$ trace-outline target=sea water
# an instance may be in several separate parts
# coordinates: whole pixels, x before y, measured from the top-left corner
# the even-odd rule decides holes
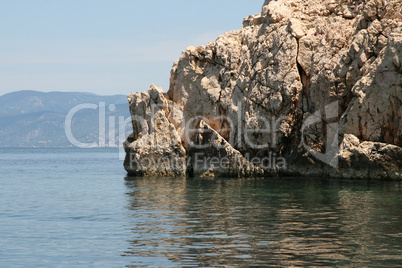
[[[398,182],[376,182],[341,180],[322,178],[213,179],[179,178],[138,178],[126,176],[117,149],[31,148],[0,148],[0,267],[185,267],[250,266],[254,265],[277,267],[317,266],[394,267],[402,264],[402,184]]]

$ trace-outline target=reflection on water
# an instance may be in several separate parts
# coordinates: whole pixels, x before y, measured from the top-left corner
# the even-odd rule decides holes
[[[332,266],[336,265],[379,266],[390,266],[402,263],[402,191],[400,182],[375,183],[308,179],[218,179],[212,180],[173,178],[127,178],[127,207],[130,219],[129,226],[132,234],[129,238],[130,248],[125,252],[125,256],[135,257],[132,266],[148,265],[165,266],[207,266],[230,265],[240,266],[259,265],[282,266]]]

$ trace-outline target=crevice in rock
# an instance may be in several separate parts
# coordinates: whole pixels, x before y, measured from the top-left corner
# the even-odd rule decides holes
[[[302,84],[302,108],[303,112],[308,111],[309,111],[310,107],[309,102],[309,94],[310,84],[311,84],[309,75],[307,73],[299,62],[298,60],[299,54],[300,45],[299,44],[299,40],[297,40],[297,46],[296,63],[299,75],[300,80]],[[308,106],[306,107],[304,107],[305,104]],[[304,104],[304,100],[307,102]]]
[[[308,96],[310,84],[309,77],[298,61],[296,61],[299,75],[300,76],[300,80],[303,86],[302,92],[304,97],[306,97],[307,103],[307,110],[309,109],[308,98],[309,100]]]
[[[365,141],[363,133],[363,129],[362,122],[361,123],[362,119],[361,116],[358,116],[358,125],[359,135],[358,137],[360,141]]]
[[[310,78],[307,73],[299,62],[298,60],[299,56],[299,48],[300,50],[299,40],[297,39],[296,65],[298,70],[300,80],[302,84],[301,97],[301,114],[297,114],[293,115],[295,121],[292,128],[293,134],[289,138],[289,142],[293,141],[295,144],[299,144],[302,138],[301,135],[303,134],[299,131],[302,129],[304,113],[310,110],[309,98]]]

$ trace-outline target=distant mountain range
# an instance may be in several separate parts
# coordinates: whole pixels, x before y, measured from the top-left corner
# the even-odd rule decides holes
[[[126,137],[132,130],[131,123],[123,124],[118,122],[130,117],[127,97],[123,95],[103,96],[88,93],[72,92],[51,92],[47,93],[34,91],[19,91],[0,96],[0,147],[69,147],[73,146],[100,147],[117,147],[123,141],[119,139],[119,124],[123,127],[125,133],[121,133],[121,137]],[[65,120],[69,116],[70,120]],[[65,127],[67,122],[67,130]]]

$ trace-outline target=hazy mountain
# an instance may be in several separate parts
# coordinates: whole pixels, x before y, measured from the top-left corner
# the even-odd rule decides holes
[[[119,117],[126,120],[130,115],[126,96],[122,95],[102,96],[94,94],[74,92],[51,92],[47,93],[34,91],[19,91],[0,96],[0,147],[68,147],[77,145],[76,142],[84,143],[88,146],[94,146],[89,143],[95,143],[101,146],[117,146],[122,142],[119,138]],[[66,136],[69,131],[65,129],[66,117],[70,111],[72,139]],[[125,137],[132,129],[131,124],[129,123],[124,125],[125,132],[120,136]]]
[[[19,91],[6,94],[0,97],[0,116],[7,116],[25,114],[36,112],[50,111],[66,113],[73,107],[79,104],[86,103],[93,103],[106,102],[110,104],[127,104],[127,96],[123,95],[102,96],[90,93],[70,92],[45,92],[31,91],[25,90],[27,91]]]

